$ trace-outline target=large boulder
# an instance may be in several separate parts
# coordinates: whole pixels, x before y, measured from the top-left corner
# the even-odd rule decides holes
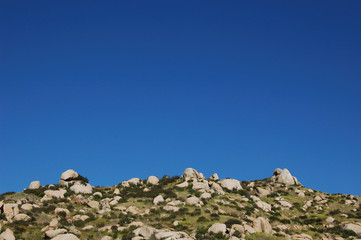
[[[144,238],[145,239],[150,239],[153,234],[156,230],[155,228],[147,226],[143,226],[141,227],[136,229],[132,232],[136,235],[134,236],[140,236]]]
[[[36,189],[40,188],[40,181],[32,181],[29,186],[28,189]]]
[[[293,177],[287,168],[282,170],[278,168],[277,167],[274,172],[272,177],[271,178],[273,181],[286,184],[287,185],[299,185],[297,178]]]
[[[200,192],[205,192],[209,191],[210,188],[208,182],[206,181],[202,182],[194,182],[193,185],[192,189]]]
[[[65,229],[57,229],[55,230],[49,230],[45,232],[45,236],[49,238],[53,238],[58,235],[61,234],[67,233],[67,230]]]
[[[76,235],[72,234],[68,234],[70,233],[66,234],[60,234],[50,240],[79,240],[79,239]]]
[[[7,204],[3,204],[2,209],[2,211],[5,216],[7,220],[9,220],[16,216],[18,213],[19,215],[19,209],[18,204],[12,203],[5,203]]]
[[[267,189],[262,188],[260,187],[256,187],[256,188],[258,195],[258,196],[263,197],[264,197],[270,194],[270,191]]]
[[[28,215],[24,214],[18,214],[12,219],[15,221],[25,221],[27,222],[31,220],[31,219]]]
[[[197,179],[202,178],[202,177],[195,169],[191,168],[188,168],[183,172],[182,177],[183,178],[186,180]]]
[[[312,236],[311,236],[307,234],[303,233],[301,234],[296,234],[292,235],[292,239],[299,240],[313,240]]]
[[[15,240],[15,238],[14,234],[12,230],[8,228],[9,229],[7,229],[2,233],[0,235],[0,240]]]
[[[269,204],[260,200],[256,201],[255,202],[257,206],[258,207],[266,212],[270,212],[272,210],[272,206]]]
[[[262,217],[258,217],[258,218],[254,220],[253,224],[253,228],[254,228],[256,232],[262,232],[270,234],[272,234],[272,227],[267,219],[266,219]]]
[[[64,198],[64,195],[67,191],[64,189],[60,189],[58,190],[48,190],[44,191],[45,196],[51,198]]]
[[[222,223],[214,223],[208,230],[209,233],[217,234],[220,233],[224,235],[225,235],[226,231],[226,225]]]
[[[28,203],[21,205],[21,209],[27,211],[31,211],[33,209],[33,205]]]
[[[187,188],[189,184],[188,183],[186,180],[185,182],[183,182],[179,184],[176,185],[176,187],[181,188]]]
[[[223,189],[219,184],[215,182],[211,182],[211,189],[214,190],[215,193],[222,195],[226,194],[225,193]]]
[[[180,232],[164,231],[160,231],[156,233],[155,232],[154,238],[155,236],[155,240],[173,240],[177,239],[188,240],[192,240],[189,235],[184,232]]]
[[[100,205],[99,202],[92,200],[93,201],[89,201],[87,204],[88,206],[94,209],[99,209]]]
[[[75,179],[79,176],[79,174],[73,170],[71,169],[68,170],[62,173],[61,178],[61,180],[68,181]]]
[[[199,206],[204,204],[202,203],[204,202],[200,201],[200,199],[194,196],[190,196],[192,197],[188,197],[186,200],[186,204],[190,205],[194,205]]]
[[[358,235],[361,236],[361,223],[357,222],[347,222],[343,223],[343,228],[347,230],[350,230],[354,232]]]
[[[235,179],[224,179],[220,181],[220,186],[221,184],[222,188],[228,189],[228,190],[232,191],[233,189],[240,190],[242,189],[242,187],[239,181]]]
[[[156,185],[160,182],[159,181],[158,177],[154,176],[149,176],[147,180],[147,184]]]
[[[136,186],[140,184],[140,179],[138,178],[133,178],[127,181],[127,183],[131,186]]]
[[[101,240],[113,240],[113,238],[109,236],[105,236],[100,239]]]
[[[92,192],[92,186],[90,184],[86,183],[77,182],[72,186],[69,188],[74,192],[78,194],[80,193],[81,194],[91,194]]]
[[[162,195],[159,195],[153,199],[153,203],[156,205],[160,204],[158,203],[163,203],[164,201],[164,199]]]
[[[70,211],[68,209],[64,208],[56,207],[54,211],[55,215],[59,215],[61,213],[65,213],[66,216],[69,216],[70,215]]]

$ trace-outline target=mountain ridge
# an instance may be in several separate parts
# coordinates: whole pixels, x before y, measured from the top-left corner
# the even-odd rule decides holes
[[[151,239],[157,240],[186,239],[298,239],[355,239],[361,236],[361,219],[360,196],[341,194],[330,194],[307,188],[301,184],[297,178],[293,176],[288,169],[275,169],[271,177],[259,180],[244,181],[228,178],[220,179],[216,172],[208,178],[193,168],[186,168],[181,176],[170,177],[166,175],[161,178],[150,176],[146,179],[132,178],[110,187],[91,186],[87,178],[70,169],[61,174],[59,183],[42,186],[39,181],[32,181],[28,188],[18,193],[8,192],[0,196],[1,219],[0,224],[0,240],[27,239],[103,239],[130,239],[134,240]]]

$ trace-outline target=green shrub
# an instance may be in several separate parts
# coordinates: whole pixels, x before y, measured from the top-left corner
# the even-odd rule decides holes
[[[225,223],[228,228],[232,228],[230,227],[234,224],[242,224],[242,222],[238,219],[230,218],[232,219],[228,219]]]
[[[83,228],[85,226],[85,222],[81,220],[77,220],[73,222],[73,225],[78,228]]]
[[[212,220],[219,220],[220,218],[218,214],[217,213],[213,213],[210,215]]]
[[[206,217],[202,216],[200,216],[197,220],[197,222],[207,222],[208,220]]]
[[[70,180],[75,180],[80,181],[86,183],[88,183],[88,181],[89,183],[88,178],[85,177],[80,175],[79,173],[78,177],[72,179]]]
[[[44,192],[44,191],[48,189],[44,186],[42,187],[41,187],[37,189],[28,189],[24,190],[24,193],[28,194],[32,194],[37,196],[41,198],[45,195]]]

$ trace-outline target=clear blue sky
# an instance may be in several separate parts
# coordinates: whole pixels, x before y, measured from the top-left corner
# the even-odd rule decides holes
[[[1,165],[0,192],[19,191],[27,187],[32,180],[40,180],[42,184],[57,183],[63,171],[72,168],[89,178],[92,185],[113,185],[132,177],[145,178],[150,175],[180,175],[186,167],[193,167],[208,176],[216,171],[221,178],[230,177],[242,180],[268,178],[276,167],[287,168],[306,186],[322,191],[361,194],[361,1],[100,1],[8,1],[0,0],[0,157]]]

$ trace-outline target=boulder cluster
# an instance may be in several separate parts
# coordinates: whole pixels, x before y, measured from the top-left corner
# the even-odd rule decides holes
[[[220,179],[217,172],[208,177],[192,168],[187,168],[180,177],[162,177],[150,176],[146,179],[132,178],[110,187],[95,187],[90,185],[87,179],[70,169],[61,174],[59,184],[41,186],[39,181],[30,182],[29,188],[20,193],[3,194],[0,198],[0,240],[27,239],[46,239],[65,240],[92,239],[107,240],[114,239],[149,240],[160,240],[229,239],[236,240],[245,239],[254,239],[258,236],[262,236],[266,239],[297,239],[301,240],[320,239],[325,240],[354,238],[361,237],[361,218],[360,197],[349,195],[333,195],[320,192],[302,186],[294,176],[286,169],[276,169],[270,178],[252,181],[241,181],[229,178]]]

